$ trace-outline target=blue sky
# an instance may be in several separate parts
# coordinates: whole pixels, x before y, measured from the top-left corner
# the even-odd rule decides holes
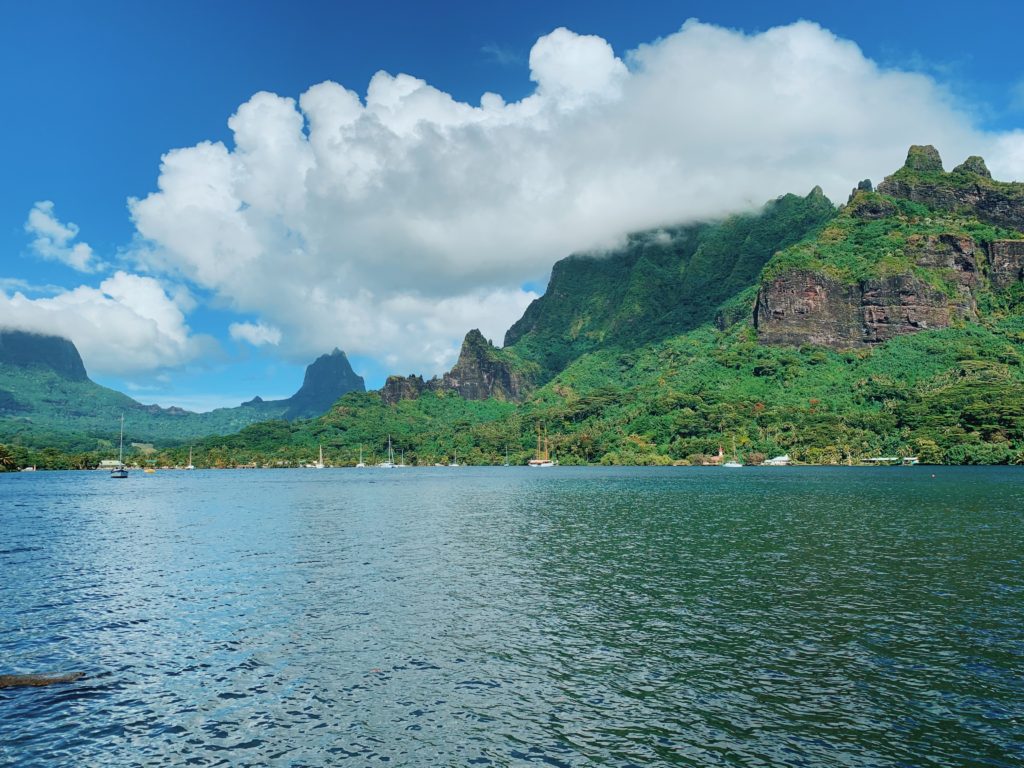
[[[670,67],[668,56],[629,59],[629,52],[674,35],[688,18],[742,34],[734,39],[692,39],[725,56],[764,55],[758,34],[806,18],[840,40],[836,47],[812,31],[809,56],[843,57],[845,42],[856,44],[862,58],[880,70],[924,75],[908,87],[920,96],[921,121],[901,128],[925,133],[930,109],[954,127],[934,139],[958,150],[977,138],[1012,136],[1024,120],[1024,70],[1018,54],[1022,12],[1013,3],[724,3],[720,2],[544,3],[405,3],[163,2],[11,2],[0,1],[0,77],[5,117],[0,123],[0,290],[34,301],[83,287],[124,297],[159,285],[168,299],[153,314],[173,327],[168,339],[158,335],[146,346],[101,351],[102,339],[80,344],[94,378],[148,402],[204,406],[289,394],[299,386],[304,363],[335,345],[346,349],[371,386],[379,386],[385,373],[432,372],[443,366],[476,314],[501,306],[492,337],[544,283],[548,266],[569,248],[598,246],[616,234],[609,228],[590,238],[585,211],[562,226],[572,237],[525,236],[521,269],[514,249],[494,256],[494,264],[460,261],[489,248],[473,224],[523,211],[523,201],[498,201],[477,216],[470,212],[437,224],[423,200],[396,201],[396,191],[372,200],[377,236],[349,234],[345,220],[327,225],[278,213],[254,226],[266,252],[295,248],[293,257],[253,271],[253,281],[287,280],[292,262],[337,292],[308,298],[340,313],[289,317],[287,306],[267,300],[267,291],[231,276],[215,276],[168,231],[183,209],[171,204],[149,212],[129,211],[128,198],[144,199],[157,191],[163,153],[211,141],[235,147],[228,119],[261,90],[294,100],[318,83],[332,80],[364,98],[375,72],[408,73],[457,103],[479,105],[483,92],[498,93],[508,105],[568,82],[552,115],[577,110],[579,82],[558,79],[577,49],[608,69],[606,79],[583,94],[604,106],[618,100],[625,69]],[[878,157],[850,148],[872,143],[866,126],[864,138],[814,134],[815,153],[800,159],[802,173],[776,174],[780,183],[803,183],[837,154],[835,190],[856,177],[857,154],[875,175],[899,163],[895,147]],[[68,267],[66,256],[43,257],[26,225],[34,205],[51,200],[49,220],[63,227],[56,250],[87,242],[93,266],[89,272]],[[446,159],[442,168],[422,159],[409,171],[407,148],[382,157],[407,178],[397,190],[426,184],[425,173],[449,174],[468,138],[438,146]],[[875,102],[874,79],[859,96],[880,121],[900,122],[890,83]],[[560,26],[576,35],[551,40],[549,75],[531,69],[531,49]],[[394,205],[393,216],[424,220],[413,236],[387,243],[388,220],[380,211]],[[771,187],[772,169],[767,167],[741,200],[754,203],[789,190]],[[673,216],[661,209],[647,218],[637,212],[615,221],[619,228],[651,224]],[[625,64],[612,63],[587,36],[602,38]],[[680,195],[678,219],[704,214]],[[577,201],[601,182],[589,177],[567,199]],[[446,339],[428,353],[418,354],[434,328]],[[682,168],[682,179],[717,175],[714,168]],[[440,307],[437,319],[413,321],[417,307]],[[723,156],[738,142],[757,143],[757,134],[733,136]],[[1007,150],[1003,167],[1014,173],[1015,145]],[[341,198],[317,197],[317,205],[353,199],[349,188]],[[427,106],[427,123],[451,105]],[[799,130],[781,129],[787,142],[801,142]],[[634,147],[639,140],[629,134],[611,146]],[[831,60],[821,68],[841,73],[847,65]],[[373,339],[380,324],[394,325],[381,336],[379,349]],[[361,268],[378,259],[370,284]],[[460,184],[438,180],[446,196]],[[343,321],[352,313],[368,315],[355,325]],[[239,211],[259,205],[239,196]],[[740,201],[721,195],[721,210]],[[147,299],[122,299],[136,310]],[[133,365],[118,360],[118,355],[138,355]],[[119,271],[128,277],[99,288]],[[392,96],[406,86],[388,80]],[[523,147],[521,135],[501,145]],[[690,122],[684,111],[665,119]],[[338,323],[337,339],[331,343],[330,324]],[[230,324],[247,324],[232,337]],[[657,83],[674,82],[664,70]],[[307,340],[300,329],[317,328]],[[441,283],[460,284],[447,293]]]

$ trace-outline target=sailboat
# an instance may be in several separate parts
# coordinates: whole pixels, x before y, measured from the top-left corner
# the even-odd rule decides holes
[[[183,468],[186,470],[195,470],[195,466],[193,464],[192,452],[192,448],[190,445],[190,450],[188,464]]]
[[[453,460],[449,463],[448,467],[458,467],[460,466],[458,462],[457,453],[457,448],[454,452],[454,456]]]
[[[356,468],[365,468],[366,466],[363,460],[363,450],[362,445],[360,445],[359,452],[359,461],[356,465],[355,464]]]
[[[378,468],[394,468],[397,466],[394,462],[394,454],[392,446],[391,436],[389,434],[388,439],[388,457],[386,461],[378,463]]]
[[[404,455],[404,449],[402,449],[400,462],[397,467],[406,467],[406,465]]]
[[[111,478],[120,479],[128,478],[128,471],[123,462],[123,431],[124,417],[122,412],[120,423],[119,456],[117,467],[111,470],[110,475]]]
[[[542,434],[541,429],[538,425],[537,434],[537,448],[535,458],[528,460],[527,466],[534,468],[545,468],[555,466],[555,462],[550,457],[546,430],[543,436],[543,449],[542,446]]]
[[[506,444],[505,449],[505,460],[503,466],[507,467],[510,466],[508,458],[508,449]]]
[[[325,468],[324,459],[323,461],[323,456],[322,443],[319,447],[319,457],[317,462],[313,466],[314,468],[321,469]]]
[[[743,467],[743,463],[739,461],[735,445],[735,438],[732,442],[733,454],[733,458],[720,466],[728,468],[739,468]]]

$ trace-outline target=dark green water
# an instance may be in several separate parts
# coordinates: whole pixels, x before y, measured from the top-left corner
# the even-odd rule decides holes
[[[476,469],[172,472],[113,481],[98,472],[0,475],[0,673],[83,670],[89,677],[60,687],[0,690],[0,761],[15,765],[455,765],[1018,766],[1024,763],[1024,470],[921,468],[906,469]]]

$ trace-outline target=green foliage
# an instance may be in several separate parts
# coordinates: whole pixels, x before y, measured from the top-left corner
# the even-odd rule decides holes
[[[453,394],[435,393],[387,407],[375,393],[345,395],[327,415],[303,423],[269,422],[249,427],[234,435],[206,440],[196,445],[196,464],[218,466],[250,463],[289,466],[314,460],[321,444],[329,463],[354,465],[361,445],[368,464],[383,458],[388,435],[409,464],[447,463],[454,455],[471,464],[503,463],[506,447],[512,463],[521,464],[532,455],[538,427],[545,429],[556,457],[564,464],[661,464],[694,462],[717,453],[720,446],[748,460],[785,453],[806,463],[856,463],[874,455],[916,456],[931,463],[1005,463],[1024,460],[1024,321],[1018,318],[989,327],[973,325],[902,336],[872,350],[840,352],[814,347],[790,348],[760,346],[743,323],[720,331],[709,326],[628,351],[610,347],[582,356],[520,406],[499,401],[469,402]],[[169,456],[183,464],[183,451]]]

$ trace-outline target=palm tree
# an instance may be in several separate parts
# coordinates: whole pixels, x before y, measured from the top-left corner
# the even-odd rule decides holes
[[[14,469],[16,466],[15,458],[8,447],[5,445],[0,444],[0,470],[7,471]]]

